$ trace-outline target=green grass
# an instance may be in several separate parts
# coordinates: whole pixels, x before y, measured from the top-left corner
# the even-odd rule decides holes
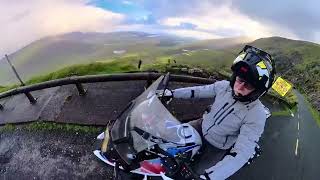
[[[0,92],[4,91],[6,87],[4,86],[0,86]]]
[[[224,70],[231,69],[228,67],[230,67],[234,58],[233,55],[226,53],[222,51],[212,50],[209,51],[205,50],[196,50],[198,51],[193,51],[185,52],[185,53],[173,56],[174,59],[178,62],[184,64],[194,65],[202,68],[214,70]]]
[[[24,127],[23,128],[30,131],[58,131],[73,132],[84,133],[95,134],[101,132],[103,129],[103,127],[89,126],[80,125],[70,124],[62,124],[51,122],[34,122],[29,124]]]
[[[315,120],[319,127],[320,127],[320,113],[313,105],[308,99],[308,96],[305,94],[301,93],[304,97],[304,101],[307,105],[307,107],[311,113],[312,116],[314,120]]]
[[[36,76],[27,81],[26,84],[29,85],[39,83],[56,79],[68,77],[73,76],[94,75],[99,74],[105,74],[118,73],[132,71],[137,71],[137,65],[139,60],[139,56],[135,54],[130,54],[132,55],[127,55],[120,58],[115,58],[111,60],[101,61],[92,63],[84,64],[72,65],[50,73],[43,75]],[[162,72],[180,73],[181,69],[185,68],[189,69],[195,66],[187,63],[185,64],[175,59],[171,56],[161,56],[156,59],[154,63],[142,64],[141,71],[150,71],[152,70]],[[227,78],[231,76],[230,70],[226,70],[222,69],[217,70],[211,66],[207,65],[199,65],[195,67],[197,67],[202,69],[210,75],[217,75],[222,78]],[[293,108],[297,103],[297,99],[295,95],[290,91],[285,97],[281,97],[276,93],[271,91],[270,94],[275,97],[282,99],[286,102]],[[0,93],[17,87],[20,85],[13,85],[5,87],[0,86]],[[177,65],[173,63],[173,59],[177,61]],[[169,58],[171,63],[169,65]],[[193,52],[196,54],[198,52]]]
[[[310,105],[310,110],[314,119],[315,119],[319,127],[320,127],[320,115],[319,111],[318,111],[312,107]]]
[[[125,72],[138,70],[136,65],[135,67],[134,62],[122,61],[118,61],[114,60],[114,61],[104,63],[102,62],[97,62],[86,64],[73,65],[45,75],[35,77],[30,79],[26,84],[33,84],[37,83],[56,79],[73,76],[93,75],[96,74],[107,74]]]
[[[87,64],[84,64],[72,65],[50,73],[43,75],[36,76],[27,81],[26,84],[29,85],[38,83],[52,80],[62,78],[73,76],[91,75],[100,74],[108,74],[124,72],[133,71],[139,70],[137,68],[138,61],[133,57],[131,55],[130,57],[126,57],[122,59],[119,59],[113,60],[109,62],[95,62]],[[18,85],[11,85],[6,87],[2,86],[0,88],[0,92],[4,92],[6,91],[20,86]]]
[[[79,125],[71,124],[63,124],[52,122],[31,122],[33,123],[22,124],[24,125],[19,125],[7,124],[1,127],[0,128],[0,132],[10,132],[14,131],[18,129],[20,130],[35,131],[61,131],[66,132],[77,133],[96,134],[102,131],[103,131],[104,127],[94,126]]]
[[[280,111],[278,111],[272,112],[272,116],[291,116],[292,109],[291,111],[290,108],[287,106],[283,106],[285,107],[284,110]]]
[[[19,87],[19,85],[9,85],[11,86],[7,86],[0,88],[0,93],[3,92],[13,89]]]
[[[287,103],[287,104],[290,108],[294,108],[298,103],[298,101],[297,97],[291,89],[284,97],[283,95],[283,97],[272,89],[270,89],[270,92],[269,90],[268,95],[277,99],[283,100],[283,101]]]
[[[311,103],[306,100],[305,101],[308,105],[308,109],[309,109],[312,115],[319,127],[320,127],[320,115],[319,111],[314,108]]]
[[[5,124],[4,126],[0,126],[0,133],[3,132],[10,132],[16,130],[16,126],[12,124]]]

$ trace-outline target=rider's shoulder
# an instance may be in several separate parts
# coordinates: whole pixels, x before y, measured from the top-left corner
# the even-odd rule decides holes
[[[224,94],[228,92],[231,92],[230,83],[229,81],[225,80],[220,80],[222,81],[217,81],[214,83],[214,87],[215,91],[219,94],[222,94],[220,93]]]
[[[230,86],[230,82],[226,80],[220,80],[222,81],[217,81],[213,84],[218,88],[226,88]]]

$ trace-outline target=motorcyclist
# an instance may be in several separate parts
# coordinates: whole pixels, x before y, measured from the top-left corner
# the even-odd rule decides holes
[[[218,153],[224,153],[222,160],[217,163],[206,168],[204,174],[206,177],[214,180],[219,179],[226,179],[245,165],[255,152],[255,148],[260,137],[264,130],[266,119],[266,115],[264,107],[259,98],[265,94],[272,85],[274,79],[275,69],[271,55],[259,49],[252,46],[246,45],[234,61],[231,68],[233,73],[230,81],[218,81],[213,84],[203,86],[199,86],[175,89],[171,92],[166,90],[165,95],[177,98],[189,99],[196,98],[210,98],[215,97],[215,100],[210,109],[210,111],[205,113],[201,119],[193,121],[190,124],[195,127],[203,137],[204,141],[211,145],[209,148],[213,149]],[[230,150],[226,156],[224,152]]]

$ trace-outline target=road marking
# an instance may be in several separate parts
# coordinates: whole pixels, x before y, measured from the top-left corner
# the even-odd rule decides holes
[[[299,132],[299,120],[298,122],[298,125],[297,128]]]
[[[295,153],[296,157],[298,153],[299,139],[298,138],[296,141]]]
[[[292,117],[294,117],[294,113],[289,109],[290,112]]]

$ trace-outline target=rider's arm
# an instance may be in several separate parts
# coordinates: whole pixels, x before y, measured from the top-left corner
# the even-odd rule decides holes
[[[240,127],[240,133],[234,147],[230,151],[230,155],[225,156],[224,159],[219,162],[214,166],[206,170],[206,171],[211,179],[216,180],[225,179],[232,175],[236,172],[251,158],[255,151],[256,144],[259,140],[260,137],[264,130],[265,120],[266,122],[266,116],[262,108],[258,107],[259,108],[254,108],[250,110],[247,116],[244,120],[244,124]]]
[[[173,90],[173,97],[176,98],[188,99],[193,98],[211,98],[215,97],[217,91],[222,89],[226,89],[224,88],[229,85],[229,82],[227,81],[218,81],[213,84],[201,86],[197,86],[191,87],[181,88]]]

